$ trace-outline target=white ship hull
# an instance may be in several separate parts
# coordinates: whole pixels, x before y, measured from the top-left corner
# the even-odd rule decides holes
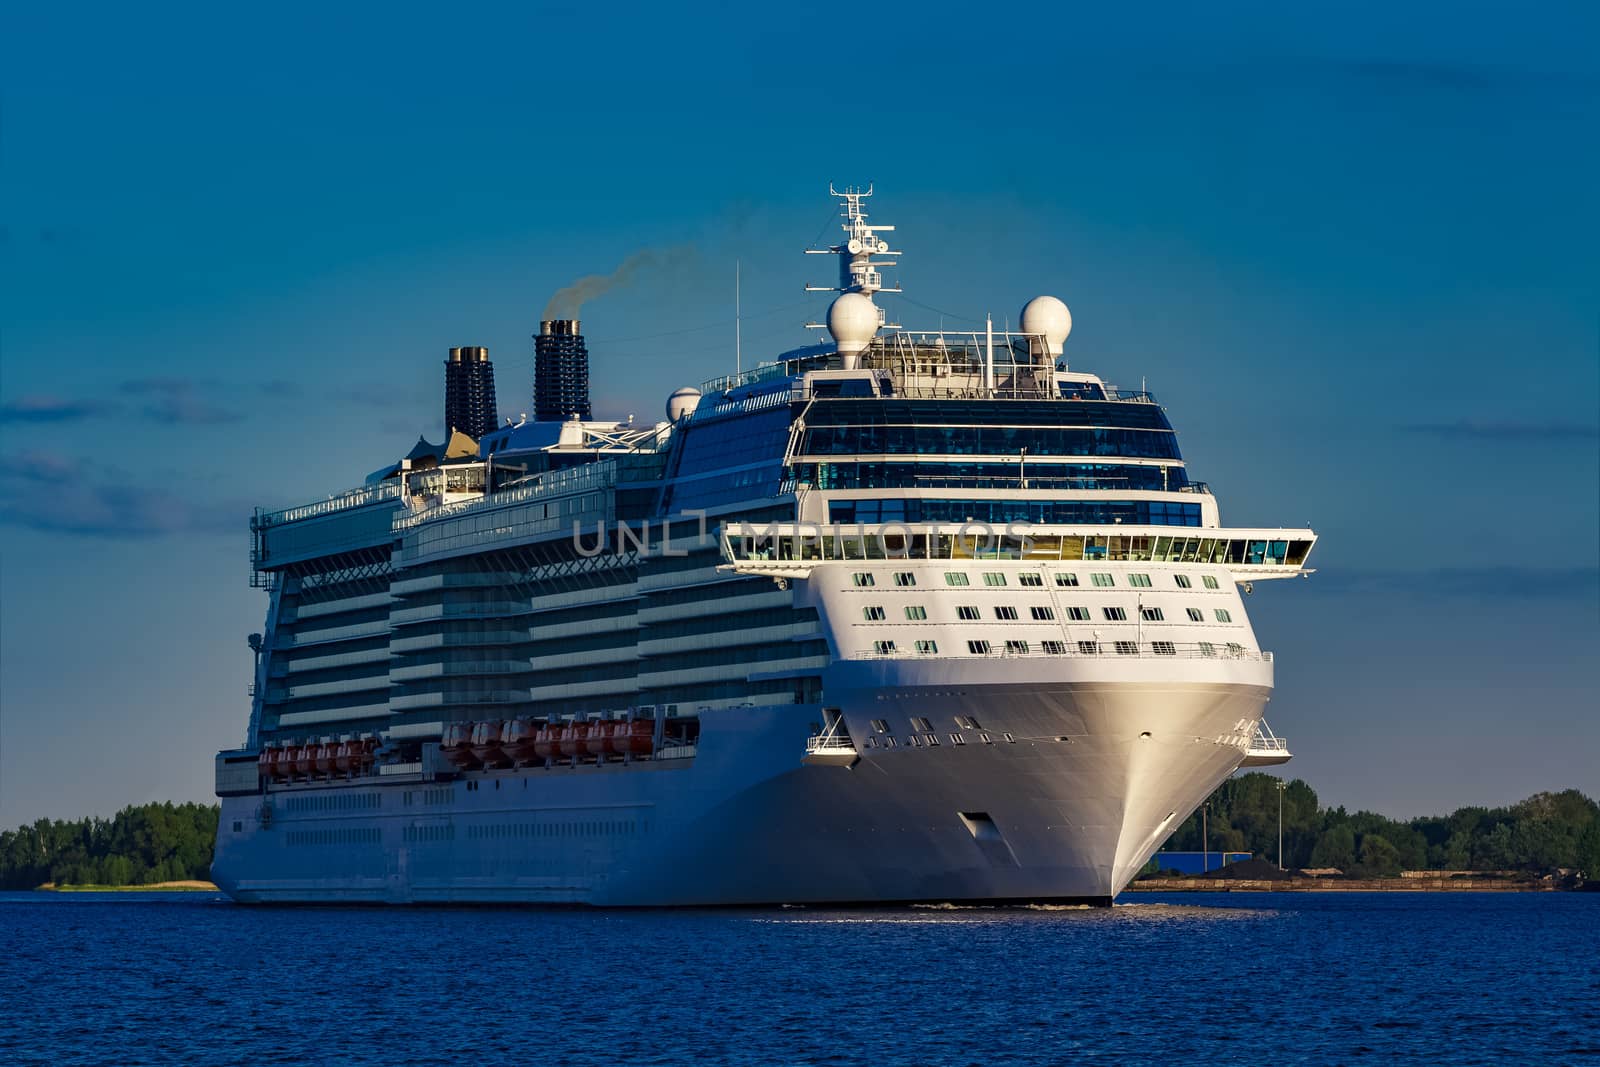
[[[932,663],[840,663],[826,682],[854,737],[864,739],[886,706],[944,723],[969,715],[985,729],[937,733],[940,743],[864,748],[853,767],[802,764],[801,756],[822,712],[814,706],[749,707],[704,713],[702,740],[693,758],[473,773],[451,781],[372,784],[373,779],[225,799],[213,877],[239,902],[520,903],[651,906],[971,901],[1077,901],[1108,904],[1184,817],[1240,763],[1270,691],[1270,662],[1170,663],[1167,676],[1118,681],[1114,662],[1071,682],[1029,677],[1040,665],[996,661],[984,672]],[[375,793],[375,802],[309,799]],[[274,809],[267,828],[261,826],[263,799]]]

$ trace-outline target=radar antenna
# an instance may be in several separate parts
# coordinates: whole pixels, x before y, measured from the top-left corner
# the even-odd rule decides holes
[[[839,263],[839,283],[832,286],[805,285],[808,292],[831,292],[843,294],[830,310],[830,320],[836,310],[860,302],[851,313],[853,335],[864,325],[863,319],[876,318],[868,336],[879,328],[899,329],[899,323],[888,323],[884,310],[872,303],[873,294],[880,292],[901,293],[900,286],[886,287],[879,268],[899,265],[893,258],[901,255],[879,234],[894,231],[894,225],[870,225],[862,202],[873,195],[873,184],[862,190],[855,186],[838,189],[830,182],[829,194],[840,201],[841,228],[847,237],[843,243],[818,249],[806,249],[806,254],[837,255]],[[808,328],[822,328],[821,323],[808,323]],[[877,260],[874,256],[891,257]]]
[[[838,191],[830,181],[829,194],[841,201],[842,228],[847,236],[843,243],[820,249],[806,249],[807,254],[838,255],[840,264],[839,283],[834,286],[806,286],[806,291],[841,292],[860,292],[870,297],[877,292],[902,293],[900,287],[885,287],[879,268],[899,265],[892,260],[875,261],[872,256],[899,257],[901,252],[890,249],[889,243],[877,234],[896,230],[894,225],[869,225],[862,201],[874,195],[872,183],[864,191],[852,185]]]

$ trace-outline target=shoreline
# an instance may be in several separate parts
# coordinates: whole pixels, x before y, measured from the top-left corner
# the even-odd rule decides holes
[[[1378,892],[1386,893],[1407,892],[1425,893],[1440,892],[1562,892],[1556,884],[1503,879],[1446,878],[1436,879],[1389,878],[1379,879],[1293,878],[1279,880],[1257,879],[1210,879],[1204,878],[1148,879],[1132,882],[1124,888],[1123,893],[1142,892]]]
[[[196,880],[182,880],[138,885],[62,884],[48,883],[35,887],[35,891],[41,892],[71,893],[76,892],[218,892],[217,886],[211,882]]]

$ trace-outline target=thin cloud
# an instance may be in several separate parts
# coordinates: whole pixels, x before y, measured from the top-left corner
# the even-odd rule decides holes
[[[280,379],[258,383],[257,388],[261,394],[269,397],[285,399],[293,399],[304,395],[305,390],[300,384],[290,381]]]
[[[168,425],[211,425],[238,422],[245,418],[244,413],[219,405],[201,394],[216,389],[217,383],[177,378],[147,378],[125,381],[120,390],[125,394],[146,398],[140,410],[145,417],[155,422]]]
[[[1467,419],[1449,423],[1413,424],[1402,427],[1407,432],[1453,440],[1473,440],[1497,443],[1538,443],[1600,440],[1600,426],[1573,422],[1543,422],[1484,421]]]
[[[84,400],[73,400],[57,396],[45,395],[30,395],[0,404],[0,423],[57,423],[75,421],[100,415],[111,409],[109,405],[100,402]]]
[[[200,499],[157,487],[137,485],[83,461],[42,452],[25,452],[0,458],[0,495],[5,501],[0,510],[0,524],[38,531],[122,540],[141,540],[182,534],[243,535],[251,509],[244,503]]]

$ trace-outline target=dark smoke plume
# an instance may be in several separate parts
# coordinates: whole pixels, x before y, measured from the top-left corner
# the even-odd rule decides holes
[[[611,290],[632,284],[641,272],[653,270],[669,270],[683,265],[693,257],[693,248],[689,244],[662,248],[647,248],[631,254],[610,274],[585,276],[560,289],[550,298],[541,317],[545,320],[578,318],[583,304]]]

